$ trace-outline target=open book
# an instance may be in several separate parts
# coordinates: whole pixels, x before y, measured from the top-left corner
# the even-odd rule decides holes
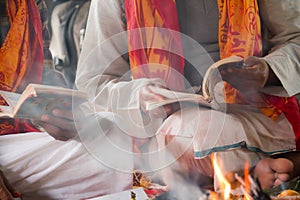
[[[66,88],[45,85],[35,84],[29,84],[22,94],[4,91],[0,91],[0,94],[5,101],[9,105],[5,106],[0,106],[0,117],[22,118],[33,119],[39,119],[42,114],[51,112],[52,109],[61,107],[66,108],[72,108],[72,106],[82,103],[87,100],[87,95],[83,92]]]
[[[233,56],[226,58],[219,61],[210,66],[204,75],[202,84],[199,94],[185,92],[181,92],[173,91],[163,88],[155,87],[151,87],[152,91],[166,98],[161,101],[150,101],[146,102],[146,110],[149,111],[162,106],[178,102],[180,103],[197,104],[207,107],[211,107],[216,106],[214,94],[213,92],[216,85],[222,80],[219,71],[228,67],[243,68],[244,66],[244,62],[243,58],[236,56]]]

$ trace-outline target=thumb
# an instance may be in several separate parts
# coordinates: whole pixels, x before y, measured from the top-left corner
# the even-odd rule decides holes
[[[257,64],[262,62],[260,58],[255,56],[250,56],[246,58],[244,62],[246,66],[246,67],[250,67],[254,65],[258,65]]]
[[[256,73],[256,75],[254,76],[259,77],[260,81],[259,80],[261,89],[263,87],[264,87],[268,79],[269,75],[269,67],[267,63],[264,59],[254,56],[250,56],[245,59],[245,63],[246,67],[250,67],[248,69],[254,70],[252,71]],[[251,68],[252,67],[254,68]]]

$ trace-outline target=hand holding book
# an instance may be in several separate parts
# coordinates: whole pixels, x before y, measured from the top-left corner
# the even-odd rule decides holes
[[[4,91],[0,91],[0,94],[4,99],[8,105],[0,107],[0,117],[22,118],[29,119],[40,119],[41,115],[47,113],[51,112],[55,108],[70,108],[71,110],[72,106],[77,106],[83,102],[87,101],[87,95],[83,92],[66,88],[59,87],[55,86],[42,85],[36,84],[29,84],[22,94]]]
[[[66,140],[76,136],[76,129],[73,117],[73,109],[77,107],[81,104],[87,101],[87,97],[85,93],[80,91],[60,87],[34,84],[30,84],[24,91],[22,94],[12,93],[13,92],[0,91],[1,96],[6,100],[8,106],[0,106],[0,117],[22,118],[31,120],[36,125],[42,127],[45,131],[56,139],[61,140]]]
[[[261,94],[261,89],[265,87],[268,80],[270,69],[266,62],[262,58],[252,56],[245,59],[245,67],[241,69],[233,67],[228,68],[220,71],[222,79],[228,83],[234,88],[238,90],[240,95],[243,99],[247,103],[254,106],[263,107],[268,106]]]
[[[171,91],[164,87],[159,87],[155,85],[148,87],[149,92],[153,93],[159,97],[151,99],[147,98],[143,106],[145,111],[151,111],[160,108],[167,108],[166,105],[173,106],[179,103],[180,105],[175,108],[179,109],[181,105],[191,104],[198,105],[216,109],[218,109],[218,106],[215,100],[213,92],[216,84],[223,80],[220,74],[220,71],[227,70],[234,68],[240,68],[240,69],[244,67],[244,62],[243,58],[237,56],[234,56],[221,60],[213,64],[207,71],[204,76],[202,85],[199,94],[184,92]],[[165,112],[168,113],[168,111]]]
[[[141,108],[143,112],[150,116],[156,117],[160,117],[164,118],[166,117],[175,111],[175,107],[171,104],[165,104],[152,109],[149,109],[149,102],[163,102],[165,101],[167,97],[166,97],[161,93],[157,92],[157,90],[159,91],[163,91],[168,90],[167,88],[162,85],[158,84],[147,84],[140,89],[140,91],[139,95]]]
[[[264,87],[267,81],[269,73],[269,68],[267,64],[264,60],[257,57],[252,56],[245,59],[244,66],[243,68],[238,68],[233,65],[223,69],[219,69],[223,80],[227,82],[232,86],[242,92],[245,91],[254,90],[258,90]]]
[[[58,140],[65,141],[74,137],[78,134],[75,133],[77,132],[74,121],[72,110],[63,108],[59,108],[61,109],[55,109],[50,113],[41,115],[41,117],[42,118],[33,120],[33,123],[41,127],[50,135],[54,138]]]

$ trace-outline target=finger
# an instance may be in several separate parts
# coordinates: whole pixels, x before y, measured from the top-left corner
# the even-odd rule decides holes
[[[41,121],[46,123],[50,125],[50,124],[61,129],[67,130],[74,131],[76,130],[75,126],[74,121],[69,120],[61,118],[46,114],[43,114],[41,117]]]
[[[288,173],[293,171],[294,167],[294,166],[293,162],[288,159],[284,158],[279,158],[275,159],[271,160],[271,165],[270,165],[272,169],[273,170],[280,174],[281,173]]]
[[[274,182],[273,187],[275,187],[283,183],[280,179],[276,179]]]
[[[255,56],[250,56],[246,58],[244,62],[247,67],[249,67],[257,64],[261,62],[261,59]]]
[[[77,132],[76,129],[75,125],[71,122],[65,123],[61,123],[58,127],[57,123],[53,122],[58,120],[56,118],[55,120],[51,121],[51,123],[43,121],[36,121],[35,123],[40,126],[50,135],[56,139],[59,140],[65,141],[74,137],[75,137]],[[51,120],[51,116],[47,116],[49,117],[49,120]],[[64,119],[63,121],[65,121]]]
[[[150,87],[150,85],[147,85],[145,86],[140,89],[140,94],[139,92],[140,99],[145,101],[150,100],[154,98],[155,99],[154,93],[150,90],[151,85]]]
[[[52,111],[53,115],[58,117],[67,119],[72,120],[73,120],[73,112],[71,110],[59,109],[55,109]]]
[[[239,89],[242,87],[239,85],[247,83],[248,81],[248,80],[244,78],[242,78],[243,81],[241,82],[241,78],[236,74],[240,74],[240,71],[239,69],[236,69],[229,67],[225,70],[220,71],[223,81],[225,81],[231,85],[233,87],[237,89]],[[243,73],[241,73],[242,77],[243,75]]]
[[[290,175],[287,173],[276,173],[278,174],[277,177],[281,182],[286,182],[290,179]]]
[[[145,95],[143,97],[143,94],[140,98],[140,105],[143,112],[147,112],[147,103],[151,102],[152,101],[161,101],[160,97],[157,97],[157,95],[154,95],[149,94]]]
[[[239,69],[231,68],[226,69],[228,70],[221,71],[222,79],[230,84],[230,85],[239,90],[245,90],[254,89],[256,90],[262,86],[262,82],[264,81],[264,77],[259,74],[256,73],[256,69],[254,66],[252,70],[252,68]]]
[[[144,93],[143,95],[143,99],[147,101],[147,100],[150,101],[157,101],[164,100],[164,97],[158,94],[154,93],[150,91],[148,93]]]
[[[157,118],[166,118],[172,114],[173,113],[179,110],[180,108],[180,104],[178,103],[173,103],[171,104],[165,105],[161,107],[155,109],[151,111],[149,111],[150,116]]]
[[[74,137],[75,137],[75,132],[73,131],[64,130],[53,125],[43,122],[42,123],[41,121],[37,123],[42,127],[43,127],[46,132],[55,139],[57,140],[66,141]]]
[[[247,80],[260,80],[260,78],[257,73],[258,73],[258,66],[252,66],[254,67],[249,67],[241,69],[240,69],[229,67],[225,70],[222,70],[221,72],[222,78],[223,76],[227,77],[231,77],[233,79],[237,79],[242,80],[246,79]]]

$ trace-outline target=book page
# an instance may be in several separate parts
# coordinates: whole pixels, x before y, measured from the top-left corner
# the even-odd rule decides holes
[[[25,97],[29,96],[33,94],[35,95],[44,94],[53,94],[60,95],[58,94],[72,96],[81,98],[82,99],[87,99],[87,94],[84,92],[77,90],[55,86],[44,85],[40,84],[29,84],[27,88],[24,91],[22,96],[26,96]]]
[[[74,96],[71,94],[65,94],[45,93],[41,93],[35,96],[30,96],[20,105],[18,105],[17,109],[14,114],[15,119],[16,118],[23,118],[36,119],[40,119],[41,115],[44,114],[50,114],[54,108],[72,109],[74,105],[75,106],[76,106],[85,101],[85,99],[81,99],[76,96]]]
[[[17,93],[10,92],[4,91],[0,91],[0,94],[7,103],[11,108],[13,111],[16,106],[21,97],[21,94]]]
[[[14,112],[14,110],[9,106],[0,106],[0,117],[12,117]]]
[[[235,55],[218,61],[216,62],[211,66],[209,68],[206,72],[203,79],[202,86],[202,92],[203,96],[207,99],[214,99],[213,94],[214,88],[216,85],[218,83],[223,81],[219,72],[219,70],[224,69],[229,67],[242,68],[244,62],[242,57],[236,56]]]
[[[29,84],[22,94],[19,94],[10,92],[0,91],[0,93],[10,106],[2,106],[0,112],[0,116],[6,116],[14,118],[39,119],[42,114],[51,113],[54,108],[72,109],[74,105],[75,106],[87,101],[87,97],[86,93],[80,91],[67,88],[35,84]]]
[[[210,107],[211,107],[210,101],[209,101],[199,94],[190,93],[180,92],[169,90],[165,88],[155,87],[150,86],[149,88],[155,93],[160,95],[166,98],[165,100],[157,101],[150,101],[146,102],[146,110],[152,110],[159,107],[169,104],[178,102],[183,103],[188,103],[199,104],[203,106]]]

